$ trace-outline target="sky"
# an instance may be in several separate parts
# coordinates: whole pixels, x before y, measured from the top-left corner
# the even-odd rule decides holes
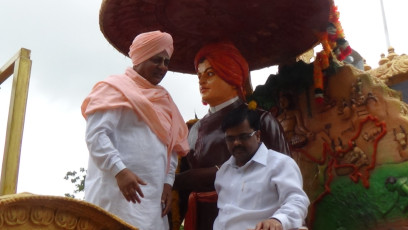
[[[95,83],[112,74],[122,73],[131,64],[130,60],[112,47],[104,37],[99,28],[99,16],[100,0],[72,0],[68,1],[46,0],[0,0],[0,66],[2,66],[22,48],[31,50],[32,67],[25,121],[17,192],[28,192],[36,194],[62,196],[66,193],[72,193],[74,188],[71,183],[63,179],[67,171],[78,170],[82,167],[87,167],[88,152],[84,139],[85,127],[86,123],[80,112],[80,105]],[[377,68],[381,53],[387,54],[387,45],[381,9],[381,0],[338,0],[334,2],[339,8],[341,22],[345,35],[351,47],[361,54],[372,68]],[[198,89],[197,76],[172,72],[168,72],[161,84],[170,92],[185,120],[204,116],[208,108],[202,104]],[[404,30],[403,19],[408,8],[408,0],[383,0],[389,39],[397,54],[408,54],[408,30]],[[4,150],[4,144],[10,97],[12,76],[0,86],[0,149]],[[269,75],[276,73],[276,66],[251,72],[253,87],[264,83]]]

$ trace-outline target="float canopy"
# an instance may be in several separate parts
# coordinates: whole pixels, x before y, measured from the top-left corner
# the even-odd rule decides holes
[[[233,42],[247,60],[251,70],[255,70],[289,61],[315,46],[318,42],[317,34],[326,30],[329,14],[330,0],[248,0],[244,1],[234,0],[103,0],[100,11],[100,28],[108,42],[124,55],[128,56],[129,47],[135,36],[144,32],[158,30],[170,33],[173,37],[175,49],[169,67],[171,71],[186,73],[195,73],[193,62],[195,55],[202,46],[210,42],[222,40],[229,40]]]

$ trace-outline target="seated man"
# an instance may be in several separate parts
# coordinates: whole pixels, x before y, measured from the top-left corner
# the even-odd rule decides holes
[[[210,106],[208,113],[192,126],[188,136],[188,140],[190,145],[190,151],[186,158],[187,164],[181,163],[181,168],[185,167],[187,169],[176,174],[176,177],[173,188],[180,192],[180,215],[182,220],[184,216],[184,212],[187,201],[183,196],[187,198],[191,191],[200,193],[205,192],[214,191],[214,185],[215,175],[218,167],[228,160],[231,156],[223,139],[224,133],[221,129],[221,124],[224,117],[232,110],[239,107],[247,107],[246,101],[246,95],[250,93],[249,67],[247,62],[238,49],[231,42],[219,42],[205,45],[197,54],[195,58],[195,67],[197,71],[202,101]],[[291,155],[288,143],[286,142],[282,128],[277,120],[273,117],[271,113],[257,108],[257,111],[261,117],[261,140],[268,148],[280,152]],[[197,220],[195,225],[198,230],[211,230],[214,221],[218,213],[216,203],[197,202],[196,208],[197,212],[196,216]],[[194,209],[189,205],[188,210]]]
[[[244,107],[239,107],[228,114],[223,121],[222,129],[225,133],[225,139],[228,149],[232,156],[224,163],[216,173],[215,186],[218,196],[217,204],[219,212],[212,229],[244,230],[243,229],[269,230],[296,229],[301,227],[307,214],[309,200],[302,188],[303,184],[302,176],[299,168],[294,160],[288,156],[267,148],[260,140],[260,118],[257,112]]]

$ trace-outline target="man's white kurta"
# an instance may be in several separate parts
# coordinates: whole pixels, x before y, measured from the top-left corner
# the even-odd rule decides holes
[[[111,110],[99,111],[88,115],[87,119],[86,140],[90,154],[89,162],[85,184],[85,200],[101,207],[142,230],[155,230],[168,229],[168,224],[167,217],[162,218],[161,198],[164,182],[173,185],[175,169],[177,165],[177,155],[172,152],[169,173],[166,172],[167,162],[167,146],[162,143],[146,124],[139,119],[132,110],[123,107]],[[128,202],[119,190],[115,176],[118,172],[127,167],[148,184],[144,186],[140,185],[144,195],[140,203]]]
[[[269,149],[262,143],[253,157],[243,167],[238,167],[233,156],[225,162],[217,173],[215,182],[215,186],[218,196],[218,203],[219,213],[214,223],[214,230],[233,230],[254,229],[258,222],[271,218],[277,218],[282,224],[284,230],[301,227],[306,217],[309,200],[302,188],[303,184],[302,176],[296,162],[291,158],[285,155]]]

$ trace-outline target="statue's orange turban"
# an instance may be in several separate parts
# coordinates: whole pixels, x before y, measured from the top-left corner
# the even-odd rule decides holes
[[[249,67],[247,62],[236,47],[232,43],[226,42],[220,42],[216,43],[209,44],[201,48],[195,57],[194,63],[196,72],[199,64],[205,59],[209,62],[218,76],[231,85],[236,86],[239,91],[239,95],[245,100],[245,93],[244,87],[247,82],[249,78]]]

